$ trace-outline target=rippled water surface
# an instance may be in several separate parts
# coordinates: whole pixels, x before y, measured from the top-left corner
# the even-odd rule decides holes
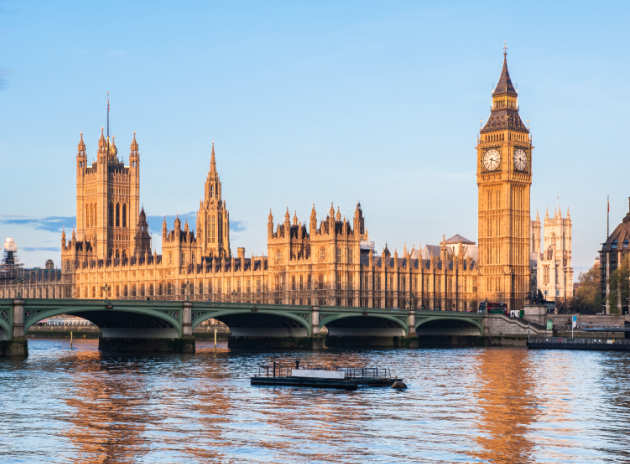
[[[0,463],[119,463],[298,462],[389,463],[419,462],[562,463],[630,462],[630,354],[607,352],[531,351],[520,349],[382,350],[306,353],[233,353],[200,343],[195,356],[104,357],[96,349],[96,341],[81,341],[72,349],[62,340],[29,340],[29,358],[20,361],[0,360]],[[361,389],[354,392],[276,387],[250,387],[249,376],[260,364],[276,359],[293,359],[297,356],[309,363],[363,366],[389,366],[408,383],[408,390],[400,393],[390,389]]]

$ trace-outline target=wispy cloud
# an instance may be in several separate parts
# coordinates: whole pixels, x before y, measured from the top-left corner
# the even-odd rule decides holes
[[[50,252],[58,252],[60,251],[60,247],[30,247],[26,246],[28,247],[23,247],[22,250],[28,252],[41,252],[45,251]]]
[[[32,217],[12,215],[0,215],[0,224],[8,225],[23,226],[38,230],[61,233],[62,229],[71,230],[76,226],[75,217],[62,216]],[[165,217],[169,228],[171,230],[175,218],[179,217],[182,223],[188,222],[191,230],[195,230],[196,212],[188,212],[180,215],[170,215],[162,216],[152,215],[147,217],[147,221],[151,232],[157,234],[161,233],[162,222]],[[242,232],[246,230],[246,222],[237,220],[230,223],[230,230],[234,232]],[[54,251],[44,248],[40,251]],[[27,251],[34,251],[25,249]]]
[[[0,216],[0,224],[10,225],[14,225],[30,227],[36,230],[41,230],[51,232],[61,232],[62,228],[71,229],[75,226],[75,217],[51,216],[39,218],[15,216]]]
[[[246,224],[244,221],[232,221],[230,224],[230,230],[234,232],[241,232],[246,230],[247,229]]]

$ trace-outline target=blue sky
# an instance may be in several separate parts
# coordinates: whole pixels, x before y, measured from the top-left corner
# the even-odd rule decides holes
[[[391,248],[438,242],[443,235],[461,234],[476,241],[475,143],[481,120],[488,118],[491,91],[500,73],[503,42],[508,41],[510,74],[519,91],[521,117],[530,123],[534,141],[532,209],[572,208],[575,275],[591,265],[605,233],[605,198],[611,194],[611,224],[615,225],[627,211],[629,152],[626,136],[630,121],[627,110],[630,94],[630,7],[624,2],[317,2],[42,2],[0,0],[0,151],[3,179],[0,185],[0,236],[14,236],[26,265],[40,265],[50,256],[58,263],[59,228],[70,223],[75,211],[74,159],[80,131],[84,132],[89,158],[94,160],[100,127],[105,124],[105,92],[110,91],[112,104],[111,129],[126,160],[132,131],[136,130],[141,153],[141,197],[148,214],[157,218],[196,211],[208,169],[210,140],[214,140],[224,193],[235,228],[231,244],[257,254],[265,253],[267,213],[271,207],[278,222],[287,206],[306,222],[314,201],[321,217],[333,200],[350,217],[357,201],[362,203],[371,239],[381,248],[387,240]]]

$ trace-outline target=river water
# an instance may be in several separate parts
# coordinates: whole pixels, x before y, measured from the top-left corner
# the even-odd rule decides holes
[[[612,352],[528,351],[524,349],[452,349],[376,350],[306,353],[230,353],[224,345],[215,350],[211,344],[198,343],[198,354],[136,357],[104,357],[96,350],[96,341],[75,341],[74,350],[64,340],[30,340],[27,360],[0,360],[0,463],[187,463],[226,462],[268,463],[337,462],[348,463],[465,462],[506,463],[590,463],[630,462],[630,355]],[[259,365],[276,359],[291,360],[298,356],[306,362],[324,365],[387,366],[404,378],[409,388],[401,393],[388,388],[361,389],[354,392],[279,387],[250,387],[249,376]]]

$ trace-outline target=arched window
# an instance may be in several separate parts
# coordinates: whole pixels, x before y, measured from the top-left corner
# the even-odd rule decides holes
[[[122,228],[127,227],[127,211],[126,204],[123,204],[122,209]]]
[[[120,205],[118,202],[116,205],[115,218],[116,216],[115,222],[115,226],[118,227],[120,226]]]
[[[113,203],[110,203],[108,210],[108,224],[111,228],[114,224],[113,223]]]

